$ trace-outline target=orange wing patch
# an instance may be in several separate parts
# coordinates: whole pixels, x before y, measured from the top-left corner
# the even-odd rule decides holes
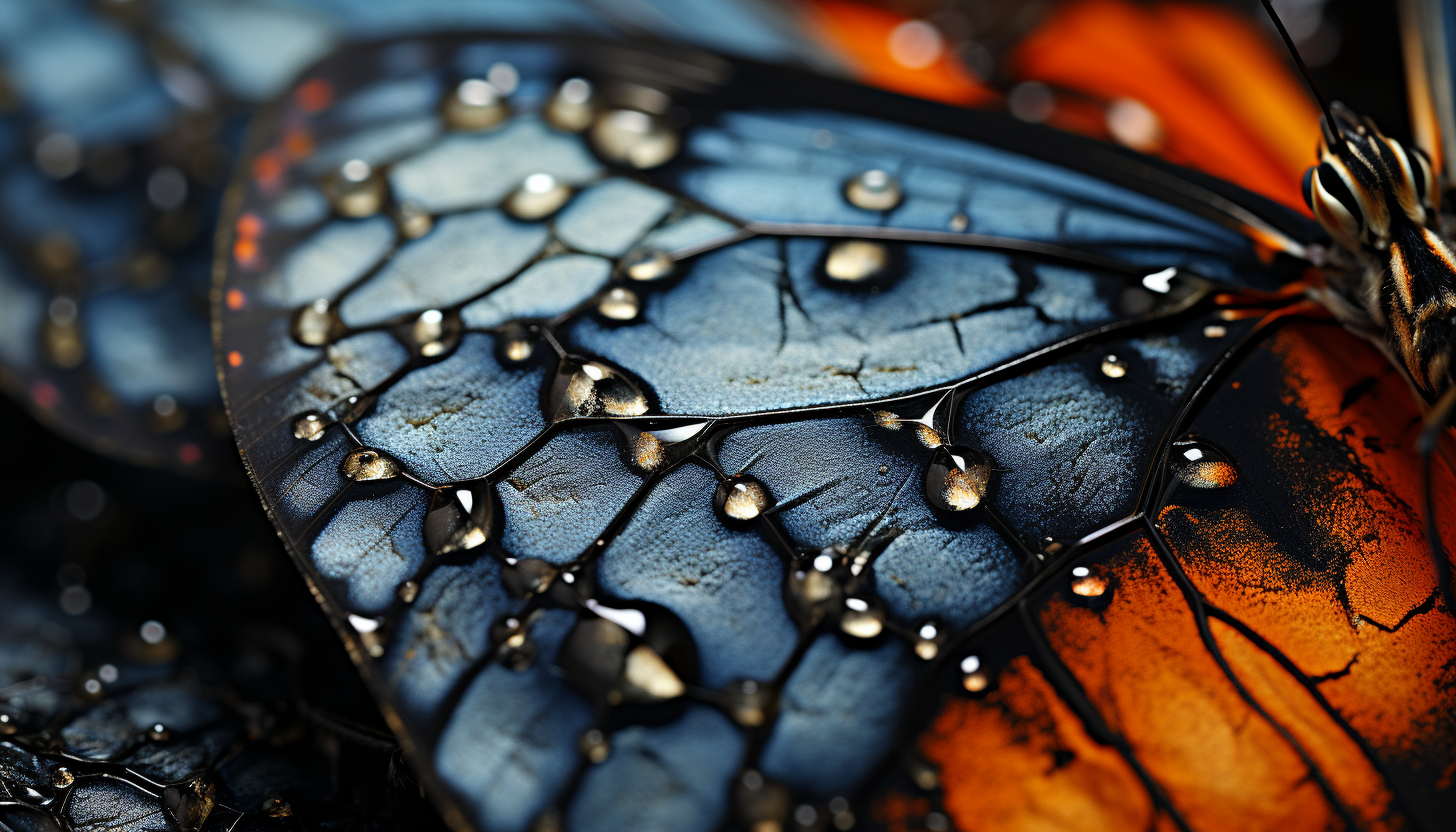
[[[1016,657],[999,675],[996,689],[981,699],[948,696],[931,729],[919,741],[920,752],[931,762],[941,767],[944,805],[959,830],[1019,832],[1072,828],[1089,832],[1115,832],[1154,829],[1154,805],[1134,771],[1117,750],[1097,743],[1036,667],[1025,657]]]

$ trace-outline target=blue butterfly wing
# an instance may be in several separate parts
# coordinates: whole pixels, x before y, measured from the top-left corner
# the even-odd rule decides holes
[[[849,796],[881,764],[939,646],[1006,604],[1057,547],[1106,530],[1136,510],[1141,478],[1183,396],[1251,324],[1220,313],[1212,297],[1281,286],[1299,265],[1285,254],[1270,261],[1253,237],[1296,253],[1315,235],[1301,220],[1195,176],[1042,130],[740,62],[586,41],[417,40],[353,51],[317,67],[306,82],[332,85],[338,105],[314,114],[286,96],[255,135],[254,159],[276,154],[290,129],[312,137],[313,155],[262,178],[241,174],[219,277],[241,301],[218,309],[223,386],[240,446],[270,513],[453,817],[482,829],[523,830],[545,815],[586,830],[641,826],[707,830],[802,802]],[[438,115],[467,67],[507,63],[519,78],[506,116],[485,131],[451,129]],[[364,217],[339,216],[341,163],[354,159],[374,201]],[[578,75],[597,96],[589,123],[559,114]]]

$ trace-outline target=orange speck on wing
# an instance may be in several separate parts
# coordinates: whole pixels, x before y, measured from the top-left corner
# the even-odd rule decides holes
[[[29,391],[31,399],[37,406],[46,409],[54,408],[61,401],[61,395],[59,391],[50,381],[38,380],[32,384]]]
[[[242,354],[238,351],[234,350],[227,353],[227,361],[230,367],[238,367],[242,365],[244,360]]]
[[[295,100],[300,108],[306,112],[316,112],[326,108],[333,102],[334,94],[332,85],[327,80],[315,78],[300,84],[295,93]]]
[[[283,174],[286,169],[286,160],[281,152],[277,150],[270,150],[259,154],[253,164],[253,176],[259,186],[269,190],[281,183]]]
[[[897,55],[896,34],[905,32],[904,25],[919,23],[903,15],[848,0],[808,0],[803,4],[807,26],[827,48],[840,54],[863,82],[884,88],[928,99],[968,106],[995,100],[998,96],[967,73],[946,47],[935,60],[924,65],[912,60],[908,66],[903,55]]]
[[[234,241],[233,250],[234,259],[239,265],[247,266],[256,263],[259,252],[257,241],[251,238],[240,238]]]
[[[313,151],[314,143],[311,134],[304,130],[289,130],[282,139],[282,150],[293,160],[297,161],[305,158]]]
[[[1131,767],[1117,750],[1093,741],[1076,715],[1027,657],[1016,657],[1000,672],[997,689],[981,699],[947,697],[931,728],[919,740],[920,753],[940,767],[945,808],[960,829],[990,829],[1015,832],[1072,828],[1089,832],[1149,829],[1155,815],[1152,800]]]
[[[240,289],[233,288],[227,290],[225,294],[225,303],[228,309],[233,310],[240,310],[246,303],[246,299],[244,294]]]
[[[240,215],[236,221],[235,228],[238,236],[248,238],[255,238],[262,234],[264,227],[262,219],[254,213],[248,212]]]

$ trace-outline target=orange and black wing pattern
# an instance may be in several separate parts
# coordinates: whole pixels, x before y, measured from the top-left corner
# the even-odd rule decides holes
[[[1423,419],[1401,374],[1379,353],[1331,322],[1285,318],[1253,332],[1239,361],[1210,379],[1205,402],[1147,477],[1142,514],[1043,579],[947,659],[942,679],[911,727],[910,751],[886,777],[875,815],[891,829],[1028,830],[1379,830],[1448,828],[1456,781],[1456,618],[1441,592],[1423,529],[1423,481],[1415,445]],[[1434,486],[1448,504],[1456,485],[1448,466],[1437,464]],[[1456,541],[1456,520],[1447,512],[1439,524],[1448,552]]]

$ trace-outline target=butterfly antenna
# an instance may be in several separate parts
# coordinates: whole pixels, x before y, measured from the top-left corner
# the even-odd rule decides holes
[[[1292,39],[1273,6],[1271,0],[1262,0],[1263,5],[1283,40],[1304,78],[1308,86],[1318,102],[1330,131],[1337,135],[1341,132],[1339,125],[1334,117],[1328,101],[1319,88],[1302,58]]]

